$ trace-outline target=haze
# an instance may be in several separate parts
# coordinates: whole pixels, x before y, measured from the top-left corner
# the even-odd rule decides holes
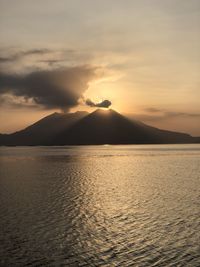
[[[94,103],[100,103],[106,100],[112,102],[112,108],[120,112],[141,120],[146,123],[165,129],[187,132],[195,136],[200,135],[200,74],[200,0],[144,0],[136,1],[128,0],[124,1],[114,0],[101,1],[87,0],[61,1],[45,0],[41,1],[25,0],[14,1],[8,0],[0,0],[0,133],[11,132],[22,128],[55,111],[71,112],[77,110],[94,111],[95,105],[86,106],[86,99],[90,99]]]

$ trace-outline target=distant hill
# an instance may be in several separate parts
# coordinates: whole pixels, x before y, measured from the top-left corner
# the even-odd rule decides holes
[[[86,112],[80,112],[64,114],[54,113],[46,117],[23,130],[9,135],[0,135],[0,145],[81,145],[104,144],[156,144],[179,143],[195,143],[200,141],[199,138],[195,138],[187,134],[162,130],[149,126],[138,121],[132,121],[113,110],[103,110],[99,109],[89,114]]]

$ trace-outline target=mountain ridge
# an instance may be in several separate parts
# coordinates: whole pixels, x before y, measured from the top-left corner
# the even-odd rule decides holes
[[[196,143],[200,142],[200,138],[192,136],[188,134],[159,129],[145,124],[137,120],[133,121],[112,109],[106,110],[98,109],[91,113],[83,112],[79,111],[74,113],[53,113],[45,117],[33,124],[20,131],[18,131],[12,134],[0,134],[0,145],[16,146],[25,145],[87,145],[110,144],[157,144],[180,143]]]

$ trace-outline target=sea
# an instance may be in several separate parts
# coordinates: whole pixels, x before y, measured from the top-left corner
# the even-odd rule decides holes
[[[200,267],[200,145],[115,145],[93,146],[33,147],[0,147],[0,267],[47,266],[104,266],[108,267],[117,266],[123,267],[130,266],[144,267],[167,266]]]

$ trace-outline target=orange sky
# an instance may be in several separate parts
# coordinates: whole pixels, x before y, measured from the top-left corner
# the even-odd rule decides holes
[[[0,0],[0,31],[1,35],[0,46],[0,133],[11,132],[22,128],[50,113],[64,108],[59,106],[62,101],[62,94],[66,99],[66,110],[68,109],[67,96],[62,90],[73,92],[69,97],[75,97],[70,103],[72,110],[86,110],[90,111],[94,109],[84,106],[84,99],[89,98],[96,102],[108,99],[112,102],[112,108],[124,114],[131,114],[147,123],[162,128],[186,132],[196,135],[200,135],[200,49],[200,0],[157,0],[123,1],[115,0],[101,1],[85,0],[83,6],[83,1],[79,0],[70,1],[66,0],[55,1],[51,0],[44,0],[39,2],[22,0],[16,1]],[[30,83],[32,76],[37,75],[40,71],[41,85],[41,92],[33,92],[34,88]],[[52,90],[59,88],[59,98],[56,102],[57,93],[46,91],[42,93],[43,76],[47,72],[51,73],[45,76],[45,86],[49,85]],[[64,70],[64,78],[56,75],[60,69]],[[90,73],[84,71],[86,67],[91,69]],[[74,72],[74,66],[78,71]]]

